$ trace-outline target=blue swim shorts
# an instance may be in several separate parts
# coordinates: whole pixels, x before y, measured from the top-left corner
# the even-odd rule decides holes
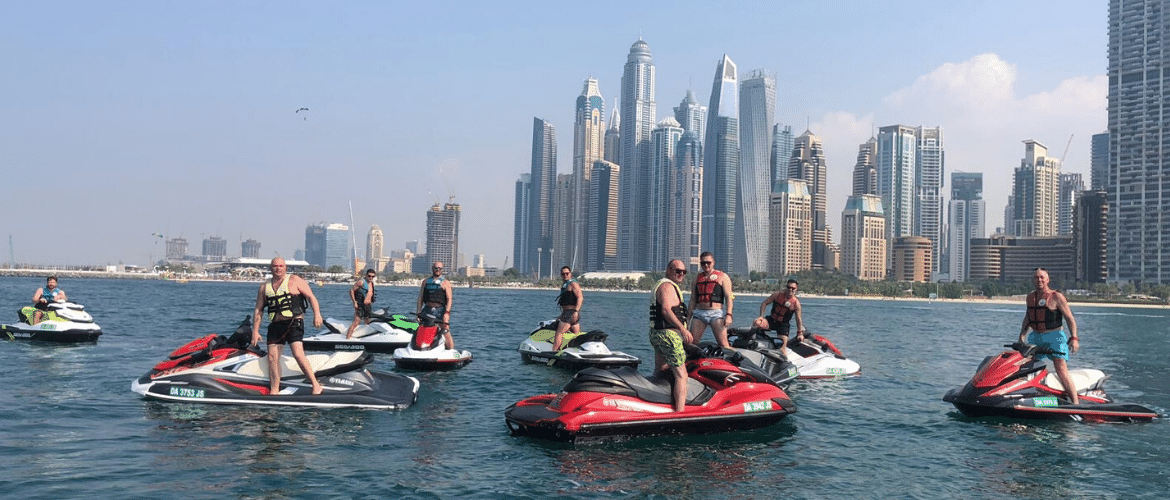
[[[1059,358],[1068,361],[1068,339],[1064,329],[1041,332],[1034,331],[1030,332],[1027,338],[1027,343],[1050,349],[1057,352],[1059,354],[1043,354],[1035,356],[1038,359],[1054,359]]]

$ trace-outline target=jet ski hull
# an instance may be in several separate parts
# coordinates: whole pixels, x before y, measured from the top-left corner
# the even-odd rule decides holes
[[[308,351],[365,351],[379,353],[391,353],[396,349],[409,345],[413,332],[413,328],[418,328],[416,323],[408,323],[403,315],[393,315],[377,314],[370,324],[360,324],[354,331],[353,338],[345,338],[349,325],[330,317],[324,321],[327,330],[316,335],[302,339],[304,348]]]
[[[558,322],[554,319],[541,323],[517,349],[523,361],[543,364],[575,371],[591,367],[602,368],[627,366],[636,368],[640,363],[640,358],[618,351],[611,351],[605,343],[606,333],[597,330],[575,334],[565,333],[562,351],[552,351],[552,343]]]
[[[944,395],[943,400],[951,403],[965,416],[973,418],[1000,417],[1015,419],[1033,419],[1065,421],[1112,422],[1149,422],[1158,416],[1156,412],[1137,404],[1108,402],[1108,398],[1094,397],[1090,394],[1080,395],[1081,400],[1091,402],[1074,405],[1063,397],[1054,395],[1037,395],[1030,397],[970,397],[971,389],[965,387],[953,389]]]
[[[392,358],[396,366],[400,369],[418,371],[444,371],[462,368],[472,361],[472,354],[468,351],[458,351],[442,349],[446,354],[441,353],[435,354],[426,351],[419,353],[408,348],[396,349]]]
[[[31,325],[23,323],[0,325],[0,338],[11,340],[23,340],[62,343],[81,343],[96,342],[102,334],[101,329],[94,324],[84,325],[90,327],[88,328],[66,322],[64,324],[56,322],[43,322],[36,325]]]

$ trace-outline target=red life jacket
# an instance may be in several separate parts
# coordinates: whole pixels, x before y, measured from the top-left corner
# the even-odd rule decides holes
[[[699,273],[694,284],[694,295],[697,304],[720,303],[725,303],[726,292],[720,282],[723,275],[720,271],[714,270],[708,273]]]

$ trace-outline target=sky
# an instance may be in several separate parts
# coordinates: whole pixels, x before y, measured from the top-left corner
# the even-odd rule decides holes
[[[489,266],[512,265],[514,186],[520,174],[530,170],[533,117],[549,120],[557,128],[559,173],[571,172],[574,105],[587,77],[598,79],[608,118],[619,94],[621,73],[631,45],[642,38],[650,47],[656,69],[657,121],[670,117],[689,89],[706,106],[717,62],[727,53],[743,74],[759,68],[777,76],[777,121],[822,139],[829,171],[829,221],[839,239],[840,214],[849,193],[858,146],[884,125],[942,126],[947,196],[952,171],[983,172],[990,231],[1001,225],[1013,171],[1020,164],[1026,139],[1037,140],[1089,184],[1090,137],[1106,130],[1107,1],[1035,1],[635,2],[603,0],[573,4],[540,1],[476,2],[254,2],[52,1],[4,3],[0,35],[0,227],[11,243],[5,262],[84,265],[148,264],[165,256],[164,238],[185,237],[196,255],[205,236],[226,238],[229,256],[239,256],[241,239],[260,240],[262,257],[287,256],[304,246],[304,227],[317,222],[353,224],[360,253],[372,223],[383,229],[387,249],[403,248],[408,240],[425,240],[425,211],[452,196],[462,207],[460,250],[468,258],[483,253]]]

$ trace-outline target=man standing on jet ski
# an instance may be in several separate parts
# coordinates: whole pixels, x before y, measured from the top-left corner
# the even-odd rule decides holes
[[[716,270],[714,266],[715,262],[711,251],[703,251],[700,256],[701,270],[695,280],[689,303],[692,316],[690,331],[696,343],[700,341],[707,327],[710,326],[717,343],[724,348],[730,348],[727,333],[732,321],[734,302],[731,280],[726,273]],[[722,309],[726,304],[726,314]]]
[[[649,313],[650,323],[649,339],[655,353],[655,371],[668,371],[672,376],[673,411],[680,412],[685,409],[688,376],[685,368],[686,356],[683,348],[684,344],[693,344],[693,336],[685,326],[689,315],[679,287],[687,272],[686,268],[682,261],[676,259],[669,262],[666,271],[666,276],[655,285]]]
[[[798,283],[795,279],[789,279],[784,288],[772,294],[761,303],[760,310],[760,317],[755,321],[756,326],[763,322],[767,322],[767,328],[776,332],[780,342],[780,352],[787,357],[787,345],[791,319],[795,316],[797,329],[797,340],[803,340],[805,331],[803,323],[800,301],[796,298]],[[766,315],[765,311],[768,304],[772,304],[771,312]]]
[[[560,293],[557,298],[557,302],[562,311],[558,319],[558,323],[553,342],[553,351],[561,351],[563,339],[565,333],[571,330],[575,334],[580,333],[579,321],[581,308],[583,304],[583,295],[581,285],[573,278],[570,266],[562,266],[561,271],[563,282]]]
[[[364,321],[364,324],[369,325],[372,312],[372,304],[376,297],[375,287],[374,283],[376,276],[375,270],[371,268],[366,270],[364,280],[359,280],[355,282],[350,291],[351,300],[355,311],[353,320],[346,334],[347,339],[352,338],[354,331],[358,325]]]
[[[416,306],[416,311],[420,315],[425,312],[437,318],[441,318],[440,324],[442,328],[446,349],[454,349],[454,344],[449,327],[449,318],[453,295],[451,283],[443,277],[443,262],[435,261],[432,266],[432,277],[425,279],[421,284]]]
[[[30,318],[30,325],[35,325],[42,321],[46,310],[50,303],[67,301],[67,297],[64,291],[57,287],[58,280],[56,276],[49,276],[46,280],[46,286],[42,288],[38,288],[33,297],[32,301],[36,310],[33,318]]]
[[[1051,359],[1058,378],[1069,395],[1070,402],[1075,405],[1079,400],[1076,389],[1070,378],[1067,363],[1069,352],[1064,348],[1067,344],[1073,354],[1079,349],[1079,341],[1076,323],[1064,294],[1049,288],[1049,274],[1042,268],[1037,268],[1032,276],[1036,289],[1028,294],[1026,300],[1027,309],[1019,335],[1019,342],[1031,344],[1056,351],[1056,354],[1037,354],[1037,359],[1047,358]],[[1068,337],[1063,329],[1062,319],[1068,323]]]
[[[320,328],[323,322],[318,302],[307,282],[298,276],[287,273],[284,258],[276,257],[270,263],[272,278],[260,286],[257,296],[252,325],[252,344],[259,347],[260,335],[261,313],[267,307],[269,321],[266,344],[268,349],[267,356],[270,380],[270,394],[277,394],[280,390],[282,344],[287,342],[298,365],[312,385],[312,394],[317,395],[323,391],[303,350],[304,324],[304,302],[307,301],[312,307],[314,327]]]

